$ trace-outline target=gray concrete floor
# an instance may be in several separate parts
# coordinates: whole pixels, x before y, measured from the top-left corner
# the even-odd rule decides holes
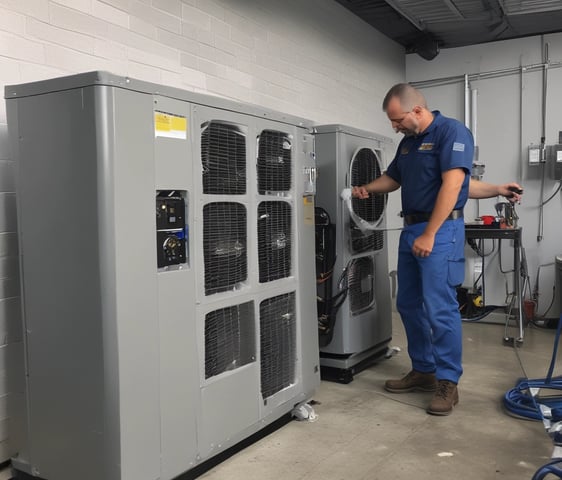
[[[503,344],[504,326],[499,324],[464,323],[464,374],[459,385],[460,403],[449,417],[437,417],[426,414],[425,409],[432,395],[425,393],[390,394],[383,390],[384,379],[398,377],[408,372],[410,367],[402,325],[395,317],[392,345],[400,347],[401,352],[356,375],[350,385],[322,382],[314,397],[317,419],[314,423],[293,421],[226,460],[199,478],[206,480],[411,480],[490,480],[495,479],[530,480],[536,470],[550,459],[552,444],[541,422],[520,419],[506,414],[502,406],[502,397],[521,377],[542,378],[546,376],[552,353],[555,331],[527,327],[523,345],[517,349]],[[515,328],[508,330],[508,335],[519,336]]]
[[[546,376],[552,353],[555,331],[527,327],[524,342],[518,349],[503,344],[504,326],[500,324],[464,323],[464,373],[460,385],[460,402],[450,417],[437,417],[426,414],[425,409],[431,397],[428,393],[389,394],[383,390],[384,379],[399,377],[408,372],[410,368],[402,325],[395,314],[392,346],[400,347],[401,352],[356,375],[350,385],[322,382],[314,396],[317,418],[315,422],[293,421],[227,459],[198,478],[204,480],[495,480],[499,479],[530,480],[536,469],[549,460],[553,446],[540,422],[520,419],[506,414],[502,406],[502,397],[520,377],[542,378]],[[0,472],[0,479],[9,478],[8,472]],[[513,327],[507,334],[518,336]]]

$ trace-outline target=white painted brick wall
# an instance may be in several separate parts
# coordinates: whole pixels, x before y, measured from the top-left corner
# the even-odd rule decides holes
[[[91,70],[104,70],[153,82],[253,103],[310,119],[318,123],[342,123],[388,135],[392,133],[380,110],[381,99],[390,85],[405,78],[405,63],[403,49],[369,27],[333,0],[0,0],[0,86],[32,81]],[[15,168],[8,151],[5,103],[0,101],[0,372],[23,369],[17,261],[15,194]],[[21,403],[21,385],[13,386],[3,376],[0,380],[0,463],[12,454],[5,427],[9,410],[6,405]]]

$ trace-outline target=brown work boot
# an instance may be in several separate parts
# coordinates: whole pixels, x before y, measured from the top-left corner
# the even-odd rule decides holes
[[[387,380],[385,383],[385,389],[392,393],[402,393],[416,391],[430,392],[435,391],[437,385],[434,373],[424,373],[413,370],[399,380]]]
[[[427,410],[427,413],[434,415],[442,415],[440,416],[449,415],[452,411],[454,406],[458,403],[459,399],[457,384],[446,380],[438,380],[437,384],[437,388],[435,393]]]

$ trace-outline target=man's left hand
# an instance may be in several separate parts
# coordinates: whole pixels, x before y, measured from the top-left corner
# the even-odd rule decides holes
[[[522,193],[517,193],[517,191],[523,192],[522,187],[518,183],[513,182],[502,185],[499,185],[498,190],[499,195],[502,195],[512,203],[520,203],[522,197]]]

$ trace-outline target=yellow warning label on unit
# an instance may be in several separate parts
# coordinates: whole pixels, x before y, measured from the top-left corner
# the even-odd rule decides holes
[[[315,213],[314,202],[314,196],[310,195],[303,196],[304,212],[304,225],[315,225],[314,211]]]
[[[182,139],[187,139],[187,118],[184,116],[176,115],[160,111],[155,111],[154,115],[155,137],[164,137]]]

